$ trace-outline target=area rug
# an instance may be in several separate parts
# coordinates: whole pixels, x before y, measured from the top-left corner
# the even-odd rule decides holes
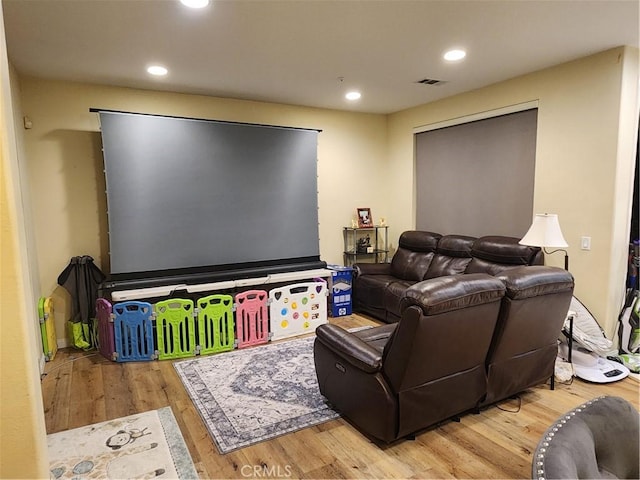
[[[48,445],[51,479],[140,479],[144,478],[171,479],[197,479],[198,476],[180,430],[170,407],[160,409],[48,435]]]
[[[175,368],[219,450],[223,454],[269,439],[337,418],[338,414],[327,406],[317,384],[313,355],[314,336],[298,339],[174,363]]]

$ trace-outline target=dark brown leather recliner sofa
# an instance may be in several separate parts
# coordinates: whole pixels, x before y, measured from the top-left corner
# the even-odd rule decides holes
[[[385,442],[394,441],[464,412],[489,405],[545,381],[553,375],[557,339],[568,311],[574,285],[571,273],[555,267],[535,266],[494,267],[492,275],[487,272],[487,258],[480,258],[474,268],[484,268],[484,272],[446,275],[415,282],[404,291],[399,302],[400,318],[398,322],[352,333],[330,323],[317,327],[314,348],[314,358],[320,390],[332,406],[364,433]],[[441,264],[455,264],[460,257],[452,256],[451,260],[442,259]],[[497,242],[486,238],[481,244],[491,245]],[[406,255],[417,257],[424,252],[413,251]],[[475,258],[471,257],[464,270],[469,270]]]
[[[400,317],[400,304],[406,290],[411,286],[420,281],[448,275],[464,273],[486,273],[494,275],[510,268],[527,265],[542,264],[544,259],[540,248],[518,245],[518,238],[499,236],[488,236],[477,238],[459,235],[441,235],[437,233],[424,231],[406,231],[400,235],[397,250],[389,264],[354,264],[353,304],[354,310],[366,313],[387,323],[397,322]]]

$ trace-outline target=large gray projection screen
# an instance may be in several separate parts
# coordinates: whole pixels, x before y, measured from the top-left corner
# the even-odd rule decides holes
[[[285,263],[294,259],[319,260],[317,193],[317,130],[310,130],[116,112],[100,111],[107,192],[111,274],[122,274],[225,265],[245,264],[281,261]]]
[[[416,134],[416,224],[418,229],[439,232],[446,234],[460,234],[473,236],[496,235],[523,237],[530,225],[533,208],[537,123],[537,109],[528,110]]]

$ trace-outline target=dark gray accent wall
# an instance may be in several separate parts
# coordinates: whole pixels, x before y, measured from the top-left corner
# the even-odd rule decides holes
[[[100,111],[102,132],[108,207],[111,272],[115,274],[315,257],[319,259],[317,187],[317,131],[312,130]]]
[[[523,237],[532,222],[537,122],[537,108],[524,111],[429,131],[416,134],[416,225],[418,229],[448,234],[461,234],[474,236],[499,235]]]

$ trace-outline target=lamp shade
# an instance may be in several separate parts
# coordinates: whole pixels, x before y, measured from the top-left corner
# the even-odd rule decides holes
[[[546,214],[536,214],[531,226],[523,238],[518,242],[521,244],[531,246],[559,248],[568,247],[568,244],[564,238],[559,225],[558,216],[555,214]]]

